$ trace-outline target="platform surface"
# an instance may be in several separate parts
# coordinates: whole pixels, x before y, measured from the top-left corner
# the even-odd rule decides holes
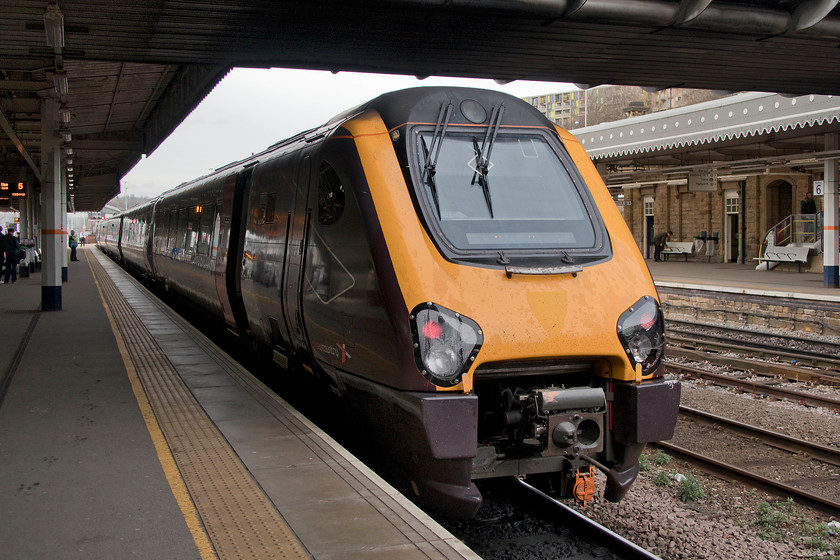
[[[693,288],[694,287],[717,291],[732,291],[736,293],[749,293],[753,294],[840,302],[840,289],[825,287],[823,273],[787,271],[783,270],[756,270],[754,264],[712,263],[693,261],[685,262],[681,259],[674,258],[667,261],[654,262],[653,259],[646,261],[656,284],[660,286]]]
[[[62,311],[39,312],[41,292],[40,273],[0,287],[0,559],[110,559],[307,558],[326,559],[389,558],[425,559],[478,558],[467,548],[158,301],[93,247],[79,248],[80,262],[70,263],[67,282],[62,285]]]

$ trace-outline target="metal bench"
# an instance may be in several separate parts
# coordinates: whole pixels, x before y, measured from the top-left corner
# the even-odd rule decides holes
[[[801,274],[801,264],[808,262],[809,247],[805,246],[775,246],[766,248],[764,256],[753,258],[761,264],[762,262],[789,263],[797,262],[798,270]],[[768,270],[771,268],[768,266]]]
[[[669,255],[683,255],[687,263],[688,257],[693,253],[694,243],[692,242],[672,242],[668,241],[665,249],[660,250],[660,254],[664,260],[668,260]]]

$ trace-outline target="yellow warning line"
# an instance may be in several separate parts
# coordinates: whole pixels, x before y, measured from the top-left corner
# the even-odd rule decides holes
[[[88,261],[95,283],[117,343],[118,349],[125,366],[130,383],[142,415],[156,451],[158,458],[177,504],[181,510],[186,523],[201,556],[202,560],[217,560],[217,556],[200,520],[184,481],[172,455],[143,388],[122,336],[117,326],[90,261]]]

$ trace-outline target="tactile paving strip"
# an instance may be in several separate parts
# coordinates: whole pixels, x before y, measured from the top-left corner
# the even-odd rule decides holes
[[[184,384],[175,369],[96,258],[91,258],[89,262],[143,385],[150,403],[201,519],[219,558],[225,560],[289,559],[312,558]]]

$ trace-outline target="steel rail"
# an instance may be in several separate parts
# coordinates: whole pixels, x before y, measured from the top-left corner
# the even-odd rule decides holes
[[[759,485],[774,492],[790,496],[795,496],[806,502],[811,506],[835,515],[840,511],[840,503],[826,499],[820,496],[746,470],[741,468],[668,442],[656,442],[654,445],[683,456],[698,464],[702,469],[716,474],[720,474],[746,482]]]
[[[565,520],[567,525],[573,526],[575,530],[588,536],[590,539],[626,560],[655,560],[659,557],[592,520],[566,505],[516,477],[512,477],[510,481],[522,489],[532,493],[539,498]]]
[[[775,376],[780,376],[794,382],[817,382],[824,385],[840,386],[840,373],[828,373],[824,371],[804,368],[788,364],[769,362],[710,353],[698,350],[669,346],[665,353],[670,357],[678,357],[696,361],[712,363],[724,367],[730,367],[760,375]]]
[[[698,333],[689,333],[685,336],[676,336],[670,333],[675,331],[666,331],[667,340],[669,344],[674,345],[678,343],[695,346],[701,345],[707,347],[739,352],[783,358],[793,361],[805,363],[817,367],[836,368],[840,367],[840,359],[822,353],[792,350],[766,344],[731,339],[721,336]],[[835,378],[840,379],[840,375],[835,375]]]
[[[821,346],[826,348],[824,352],[805,351],[806,353],[821,354],[829,356],[840,353],[840,344],[826,340],[822,340],[789,334],[781,333],[768,334],[767,332],[754,330],[726,325],[692,322],[685,321],[677,319],[668,319],[666,322],[666,331],[675,331],[694,334],[697,331],[692,329],[707,329],[710,331],[724,331],[732,333],[748,335],[763,338],[772,338],[775,340],[784,340],[792,342],[817,346]]]
[[[668,362],[665,369],[673,373],[684,373],[690,376],[709,380],[718,385],[739,388],[751,393],[764,394],[784,399],[793,400],[814,406],[836,409],[840,409],[840,400],[796,391],[773,387],[765,383],[755,382],[742,379],[737,379],[727,375],[713,373],[700,368]]]
[[[765,444],[794,453],[805,453],[817,460],[840,467],[840,449],[804,440],[785,434],[717,415],[712,413],[691,407],[680,405],[680,413],[685,415],[701,417],[719,424],[723,424],[748,433],[758,433]]]

